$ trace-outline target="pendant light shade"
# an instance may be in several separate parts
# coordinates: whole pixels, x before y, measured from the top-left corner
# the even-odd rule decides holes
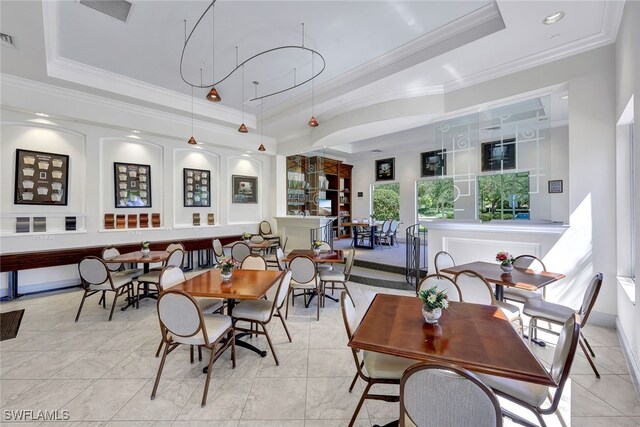
[[[264,152],[265,150],[266,152],[266,149],[264,145],[262,144],[261,143],[258,149],[258,151]]]
[[[238,129],[238,132],[243,133],[248,133],[248,130],[245,124],[243,122]]]
[[[309,126],[314,128],[319,126],[319,123],[315,117],[316,116],[312,116],[308,123],[308,127]]]
[[[197,145],[197,143],[194,137],[192,135],[191,137],[188,141],[188,144],[193,145]]]
[[[215,88],[216,87],[212,87],[208,94],[207,93],[206,99],[212,102],[220,102],[221,100],[221,98],[218,92]]]

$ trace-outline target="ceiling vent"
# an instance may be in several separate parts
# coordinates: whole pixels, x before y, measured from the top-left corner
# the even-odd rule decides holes
[[[126,23],[132,4],[132,3],[124,0],[80,0],[79,3],[100,12],[119,20]]]
[[[498,125],[496,126],[494,126],[481,129],[484,131],[489,131],[500,130],[502,126]]]
[[[379,149],[375,149],[370,151],[373,153],[380,153],[383,151]]]
[[[15,48],[13,37],[9,35],[4,33],[0,33],[0,39],[3,46],[13,47]]]

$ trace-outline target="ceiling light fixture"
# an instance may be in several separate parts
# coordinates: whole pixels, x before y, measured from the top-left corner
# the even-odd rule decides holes
[[[546,25],[550,25],[556,23],[562,19],[565,15],[563,11],[558,11],[544,18],[543,23]]]
[[[48,114],[36,112],[37,113],[33,113],[37,116],[40,117],[49,118],[50,116]]]
[[[258,151],[262,152],[266,151],[265,147],[263,144],[263,105],[264,101],[260,101],[260,145]],[[255,86],[255,96],[257,99],[257,88],[260,82],[256,81],[252,81]]]
[[[311,117],[308,123],[308,126],[314,128],[319,126],[319,124],[314,114],[314,102],[315,104],[314,95],[314,89],[315,85],[313,80],[312,82],[312,89],[311,87],[312,95],[312,112]],[[312,55],[312,76],[314,73],[314,58]]]
[[[140,132],[139,130],[131,129],[130,131],[135,134],[139,134]]]
[[[236,59],[236,67],[220,80],[216,81],[214,72],[212,72],[213,82],[199,86],[186,78],[184,74],[184,59],[186,50],[189,42],[195,31],[207,13],[211,10],[212,16],[212,22],[214,17],[214,6],[217,0],[213,0],[201,15],[185,40],[180,59],[180,75],[183,81],[190,85],[201,88],[211,88],[206,98],[212,101],[217,102],[221,100],[220,95],[215,86],[219,86],[232,75],[246,64],[259,57],[264,55],[277,54],[284,50],[295,51],[306,51],[311,53],[314,60],[317,56],[322,62],[322,68],[316,73],[314,69],[311,76],[303,81],[294,83],[294,85],[286,87],[277,87],[272,91],[250,100],[251,101],[259,100],[288,91],[312,81],[324,71],[326,64],[324,58],[319,52],[304,45],[304,24],[302,24],[302,41],[301,45],[284,45],[278,46],[259,52],[240,63]],[[212,44],[212,53],[214,50],[215,31],[213,31]],[[278,79],[275,77],[269,77],[266,81],[273,81]],[[264,69],[264,67],[255,67],[259,69]],[[185,37],[186,35],[186,26],[185,28]]]
[[[242,122],[239,128],[238,127],[238,132],[243,133],[248,133],[248,129],[244,123],[245,113],[245,81],[244,64],[242,67],[242,79],[241,83],[242,87]],[[236,63],[238,60],[238,49],[236,46]]]

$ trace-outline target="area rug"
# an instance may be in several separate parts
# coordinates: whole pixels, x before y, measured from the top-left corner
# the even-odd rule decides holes
[[[0,313],[0,341],[14,338],[17,336],[18,332],[25,309],[12,311]]]

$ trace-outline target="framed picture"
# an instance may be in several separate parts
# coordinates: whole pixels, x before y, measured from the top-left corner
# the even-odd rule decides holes
[[[14,198],[14,204],[41,205],[55,205],[66,206],[68,202],[68,185],[69,159],[68,155],[16,149],[16,164]]]
[[[124,163],[114,162],[114,174],[115,208],[143,208],[152,206],[151,191],[151,178],[150,165]]]
[[[211,197],[209,181],[210,183],[211,172],[207,170],[184,168],[183,171],[183,203],[184,207],[210,207],[211,203],[210,199]]]
[[[548,183],[548,193],[563,193],[563,181],[561,180],[549,180]]]
[[[376,181],[394,180],[395,174],[394,168],[394,164],[395,158],[390,158],[386,159],[376,160]]]
[[[516,168],[516,148],[515,139],[511,139],[501,141],[489,142],[481,144],[481,172],[492,171],[498,171]]]
[[[441,176],[446,175],[446,149],[441,149],[443,150],[439,150],[421,153],[421,177],[437,176]]]
[[[258,188],[257,186],[258,177],[246,176],[232,175],[232,203],[250,203],[254,204],[257,203]]]

